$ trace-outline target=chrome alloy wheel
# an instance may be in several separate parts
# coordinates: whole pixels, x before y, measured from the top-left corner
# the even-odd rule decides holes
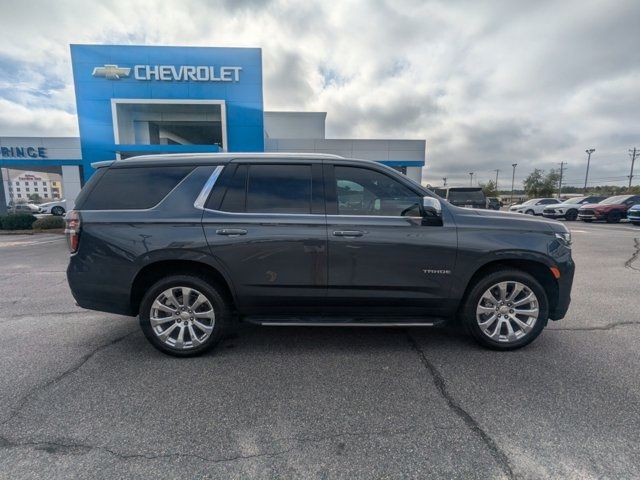
[[[539,317],[539,303],[535,294],[528,286],[516,281],[508,281],[498,283],[489,288],[481,297],[476,308],[476,320],[483,334],[495,341],[503,343],[511,343],[523,339],[534,327]]]
[[[167,289],[158,295],[151,306],[150,317],[150,324],[155,335],[165,344],[175,349],[186,350],[197,347],[206,341],[213,331],[215,324],[215,313],[211,303],[201,292],[189,287],[179,286]]]

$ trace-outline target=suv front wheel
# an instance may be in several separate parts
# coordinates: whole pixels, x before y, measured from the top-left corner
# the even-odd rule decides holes
[[[141,303],[139,317],[142,330],[152,345],[162,352],[177,356],[195,356],[203,353],[219,342],[230,319],[230,312],[227,301],[213,286],[204,279],[194,275],[175,275],[161,279],[148,289]]]
[[[547,323],[548,315],[548,300],[544,290],[537,280],[524,271],[513,269],[505,269],[492,272],[479,280],[469,292],[462,309],[463,320],[473,337],[482,345],[496,350],[509,350],[522,347],[533,341],[541,332]]]

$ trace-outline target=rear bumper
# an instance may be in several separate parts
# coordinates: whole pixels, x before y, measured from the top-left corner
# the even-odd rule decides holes
[[[95,272],[91,271],[84,271],[74,260],[72,256],[67,271],[67,278],[70,289],[77,304],[82,308],[116,314],[130,316],[135,316],[137,313],[132,312],[128,291],[121,290],[109,282],[105,282],[103,277]]]

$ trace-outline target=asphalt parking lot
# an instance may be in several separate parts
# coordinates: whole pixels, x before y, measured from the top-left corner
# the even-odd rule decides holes
[[[201,358],[177,359],[159,353],[146,342],[135,319],[79,309],[74,304],[65,279],[67,252],[61,235],[0,236],[0,366],[0,478],[253,478],[377,478],[381,477],[514,478],[640,478],[640,229],[627,224],[612,225],[572,222],[577,269],[571,309],[566,319],[551,324],[536,342],[522,350],[502,353],[485,350],[455,331],[436,329],[356,329],[243,327],[216,350]]]

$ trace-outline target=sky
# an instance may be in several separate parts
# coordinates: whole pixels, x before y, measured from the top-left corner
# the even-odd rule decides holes
[[[474,181],[487,182],[499,168],[499,183],[510,187],[513,162],[517,164],[516,187],[533,168],[552,169],[567,161],[567,185],[583,186],[587,148],[593,148],[589,184],[627,184],[630,167],[629,148],[640,147],[640,0],[507,0],[503,1],[461,0],[431,1],[400,0],[336,1],[243,0],[121,1],[15,1],[0,0],[0,136],[57,136],[78,135],[69,49],[70,43],[104,43],[153,45],[262,47],[264,93],[266,110],[327,111],[327,136],[331,138],[382,138],[427,139],[426,164],[422,180],[438,186],[446,176],[450,185],[469,185],[469,172],[474,172]],[[640,159],[633,180],[640,184]]]

